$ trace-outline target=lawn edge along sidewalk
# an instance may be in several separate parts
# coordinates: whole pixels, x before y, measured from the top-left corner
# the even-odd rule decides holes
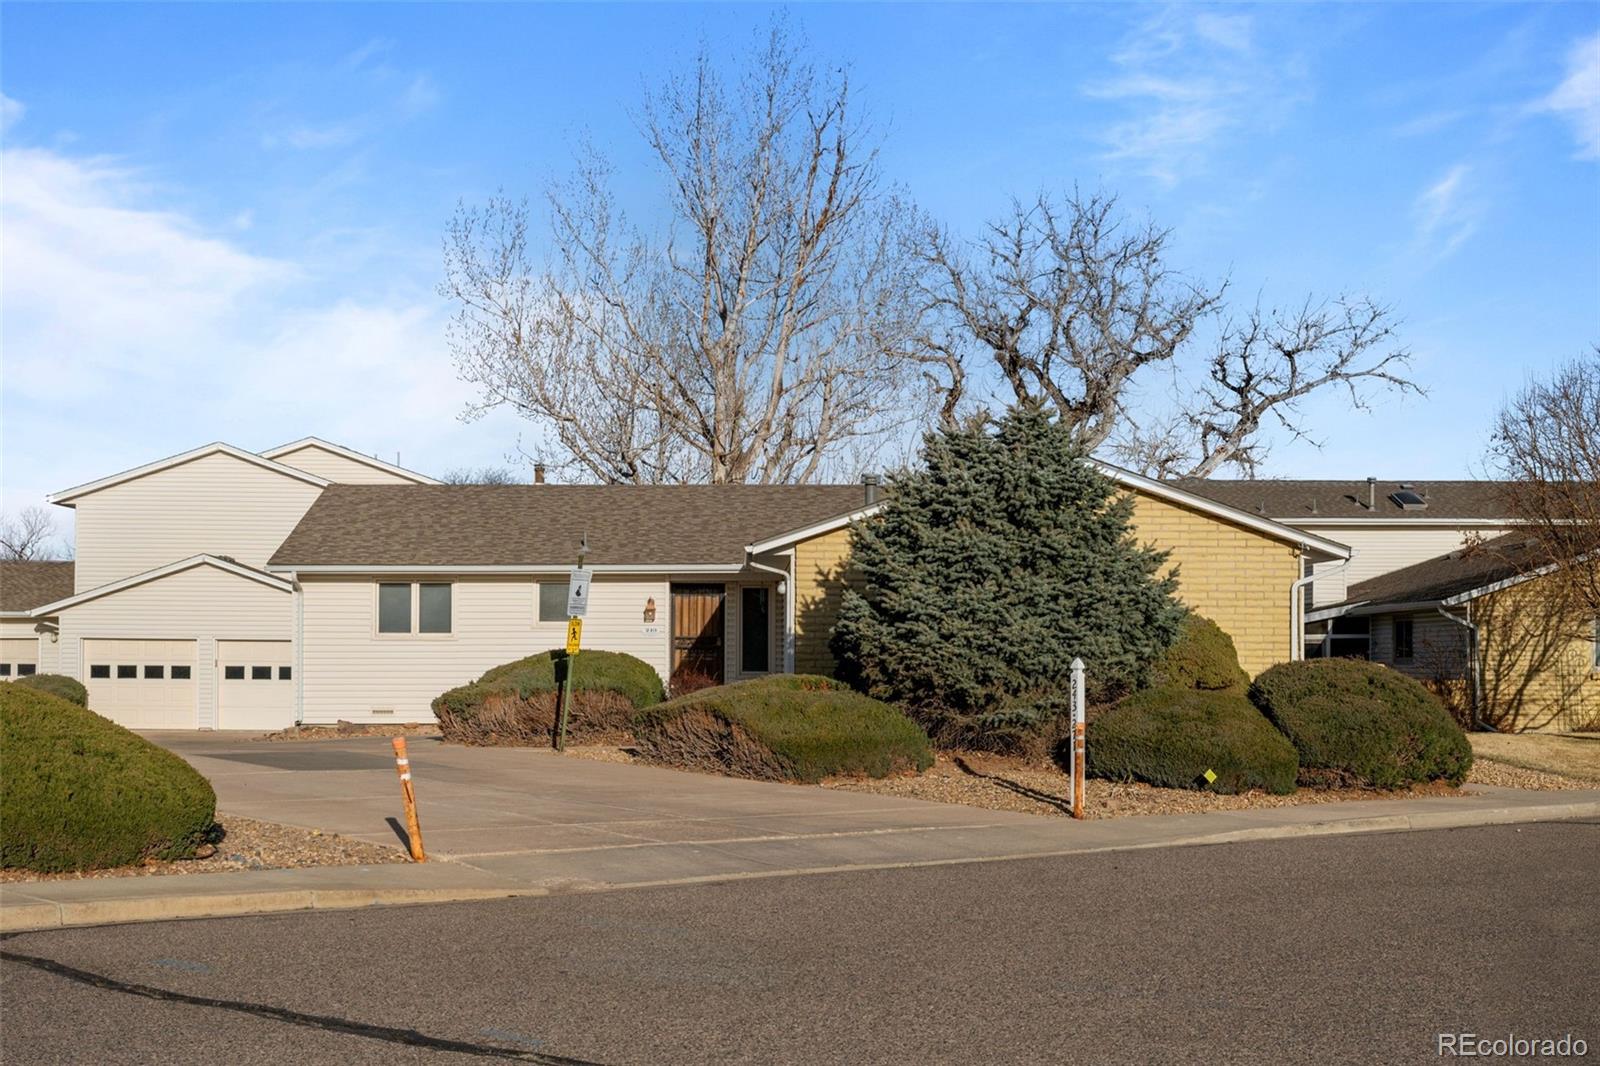
[[[721,848],[716,840],[664,844],[651,848],[653,861],[638,864],[639,877],[619,876],[619,848],[548,851],[549,876],[521,881],[473,866],[470,860],[421,864],[303,868],[188,875],[23,882],[0,884],[0,932],[9,933],[67,927],[377,906],[471,901],[853,871],[994,862],[1157,847],[1208,845],[1339,834],[1432,830],[1600,817],[1600,789],[1555,793],[1485,788],[1470,796],[1340,804],[1336,814],[1324,806],[1272,808],[1078,822],[1041,818],[1037,826],[998,826],[874,834],[826,834],[771,842],[772,854],[747,842]]]

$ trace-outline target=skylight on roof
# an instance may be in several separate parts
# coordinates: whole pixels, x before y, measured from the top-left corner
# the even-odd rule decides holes
[[[1414,489],[1407,487],[1391,494],[1391,499],[1404,510],[1418,510],[1427,508],[1427,500]]]

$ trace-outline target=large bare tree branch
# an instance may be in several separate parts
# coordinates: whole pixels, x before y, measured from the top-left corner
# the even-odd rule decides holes
[[[459,372],[482,390],[481,408],[510,404],[551,434],[568,467],[606,482],[783,482],[815,480],[860,443],[884,440],[917,415],[909,400],[922,385],[911,343],[917,316],[901,228],[911,214],[880,177],[875,147],[854,110],[846,77],[820,74],[802,62],[780,26],[735,84],[725,84],[709,54],[646,100],[639,125],[665,180],[671,224],[660,237],[642,233],[616,210],[605,161],[589,154],[570,181],[549,190],[553,262],[537,271],[528,259],[528,208],[504,198],[459,213],[447,236],[445,292],[459,307],[451,338]]]
[[[46,560],[61,558],[68,554],[57,541],[57,525],[54,515],[44,507],[35,505],[22,508],[14,517],[0,518],[0,558],[9,561]]]

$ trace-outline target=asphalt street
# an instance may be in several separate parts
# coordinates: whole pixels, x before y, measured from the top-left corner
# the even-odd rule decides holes
[[[1436,1033],[1585,1038],[1589,1061],[1600,1061],[1600,821],[1582,821],[1417,833],[1331,837],[768,879],[494,902],[19,933],[0,944],[0,1053],[6,1063],[382,1063],[504,1061],[607,1063],[1437,1063]]]

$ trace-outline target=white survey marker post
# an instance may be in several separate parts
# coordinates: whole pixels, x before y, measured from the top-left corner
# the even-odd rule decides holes
[[[1086,765],[1085,735],[1086,731],[1084,663],[1080,658],[1074,658],[1071,664],[1072,740],[1072,781],[1073,793],[1071,809],[1072,817],[1079,820],[1086,817],[1084,792]]]
[[[567,605],[568,618],[584,618],[589,597],[591,572],[579,566],[569,571],[569,593]]]

